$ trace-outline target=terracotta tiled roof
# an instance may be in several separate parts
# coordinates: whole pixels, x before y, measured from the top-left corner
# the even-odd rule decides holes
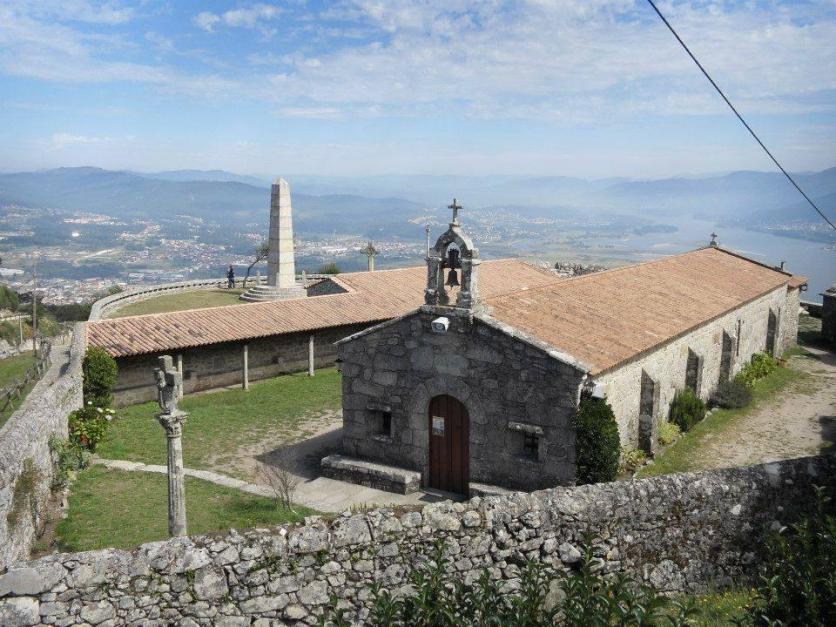
[[[793,277],[730,252],[710,247],[679,255],[560,281],[544,287],[485,299],[492,317],[518,329],[590,366],[593,375],[610,369],[789,282]]]
[[[807,277],[802,276],[798,275],[793,275],[788,282],[788,288],[798,288],[802,286],[807,284],[808,280]]]
[[[383,321],[412,311],[423,303],[423,292],[426,282],[426,266],[410,268],[341,274],[334,279],[346,289],[345,293],[266,303],[244,304],[102,320],[87,323],[88,340],[91,345],[103,348],[114,357],[120,357],[179,349],[229,341],[237,341],[286,333],[309,331],[335,326]],[[562,280],[558,275],[517,260],[486,261],[480,266],[480,291],[485,297],[495,296],[513,289],[531,289]]]

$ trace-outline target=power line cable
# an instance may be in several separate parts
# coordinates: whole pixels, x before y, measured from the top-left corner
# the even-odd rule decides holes
[[[821,217],[821,218],[836,231],[836,226],[818,207],[768,149],[758,136],[737,110],[721,89],[698,60],[652,0],[647,0],[656,13],[681,45],[703,74],[723,99],[735,115],[770,158],[790,182]]]

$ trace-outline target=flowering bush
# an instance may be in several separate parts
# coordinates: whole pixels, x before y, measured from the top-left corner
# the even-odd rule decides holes
[[[71,413],[69,417],[69,427],[70,437],[72,441],[89,450],[94,451],[105,435],[110,422],[113,418],[114,413],[113,409],[104,409],[100,407],[96,407],[89,401],[86,406]]]
[[[659,425],[658,440],[661,445],[666,446],[674,442],[681,434],[681,429],[677,424],[667,421],[662,421],[660,425]]]
[[[735,381],[751,389],[756,381],[765,377],[773,373],[779,366],[778,360],[765,353],[757,353],[752,356],[750,363],[743,367],[739,373],[735,376]]]

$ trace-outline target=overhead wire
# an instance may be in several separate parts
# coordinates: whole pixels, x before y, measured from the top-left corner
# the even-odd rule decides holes
[[[836,231],[836,226],[804,191],[786,169],[780,163],[738,111],[729,99],[689,48],[670,23],[658,8],[653,0],[646,0],[674,36],[710,83],[746,129],[789,181],[819,215],[829,225]]]

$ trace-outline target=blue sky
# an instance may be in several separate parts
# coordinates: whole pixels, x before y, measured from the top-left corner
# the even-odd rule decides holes
[[[617,176],[648,178],[739,169],[771,169],[770,163],[731,115],[643,0],[428,0],[405,2],[382,0],[239,2],[44,0],[1,0],[0,5],[0,171],[79,165],[148,171],[179,168],[221,169],[267,176],[279,174],[365,175],[390,173],[571,175],[591,178]],[[836,0],[779,1],[659,1],[662,9],[723,88],[789,168],[800,171],[836,166]]]

